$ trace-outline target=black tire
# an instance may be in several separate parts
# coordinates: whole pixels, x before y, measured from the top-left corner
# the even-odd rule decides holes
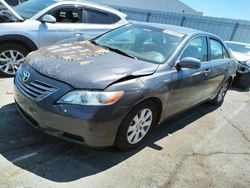
[[[4,43],[0,45],[0,55],[4,52],[10,50],[18,51],[19,52],[25,57],[29,54],[30,51],[28,49],[21,45],[16,43]],[[4,77],[12,77],[16,75],[14,74],[9,74],[0,69],[0,75]],[[0,65],[4,65],[6,63],[4,62],[0,62]]]
[[[150,133],[152,129],[158,122],[158,110],[157,106],[154,102],[148,101],[146,101],[136,106],[127,116],[123,121],[120,126],[117,134],[115,142],[115,146],[117,149],[125,151],[131,149],[138,147],[145,139]],[[133,144],[129,143],[128,138],[128,129],[136,115],[138,115],[143,109],[150,109],[152,113],[152,121],[150,126],[145,136],[137,143]]]
[[[224,97],[225,97],[227,92],[229,88],[231,83],[230,80],[228,80],[224,82],[219,91],[216,97],[212,100],[210,102],[211,105],[218,106],[222,105],[222,104],[224,101]]]
[[[234,85],[238,88],[245,90],[249,88],[250,88],[250,73],[247,73],[243,74],[237,73],[237,75],[235,79],[234,80]]]

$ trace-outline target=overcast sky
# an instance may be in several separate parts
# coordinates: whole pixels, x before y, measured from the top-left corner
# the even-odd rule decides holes
[[[230,18],[237,19],[250,20],[250,0],[180,0],[184,3],[188,5],[198,11],[202,11],[204,16],[210,16],[217,17]]]

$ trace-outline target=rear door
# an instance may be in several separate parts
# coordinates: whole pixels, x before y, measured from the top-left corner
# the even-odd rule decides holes
[[[229,70],[230,66],[230,62],[234,61],[235,60],[231,59],[226,49],[220,40],[217,39],[213,37],[209,37],[209,43],[208,41],[209,47],[209,55],[210,67],[205,74],[206,78],[205,85],[206,83],[206,88],[204,88],[203,98],[204,100],[209,98],[213,95],[216,94],[222,83],[225,79],[227,75],[226,75]]]
[[[202,64],[200,68],[198,69],[181,68],[178,72],[177,70],[173,70],[171,77],[171,90],[168,103],[167,115],[171,115],[184,110],[193,106],[201,102],[202,97],[205,87],[206,89],[205,76],[205,72],[210,66],[210,62],[208,62],[208,49],[207,40],[206,36],[198,36],[190,41],[190,42],[186,47],[183,52],[180,59],[187,57],[195,58],[201,60]]]

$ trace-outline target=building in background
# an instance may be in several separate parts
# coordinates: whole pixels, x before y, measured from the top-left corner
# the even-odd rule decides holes
[[[179,0],[89,0],[94,2],[112,6],[124,7],[135,8],[142,8],[147,10],[151,10],[168,12],[172,12],[189,14],[198,15],[202,15],[202,12],[199,12],[195,10],[183,3]]]

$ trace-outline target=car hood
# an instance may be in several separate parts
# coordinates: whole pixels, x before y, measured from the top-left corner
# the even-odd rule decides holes
[[[108,50],[97,46],[88,41],[62,44],[44,48],[43,48],[28,55],[26,62],[34,69],[40,73],[51,78],[65,82],[76,88],[87,89],[104,89],[113,84],[114,83],[152,74],[156,71],[159,65],[148,62],[137,60]]]
[[[14,19],[19,20],[23,21],[24,19],[12,8],[10,8],[12,7],[8,5],[4,0],[0,0],[0,16],[4,16],[13,17],[13,19],[16,18]]]

